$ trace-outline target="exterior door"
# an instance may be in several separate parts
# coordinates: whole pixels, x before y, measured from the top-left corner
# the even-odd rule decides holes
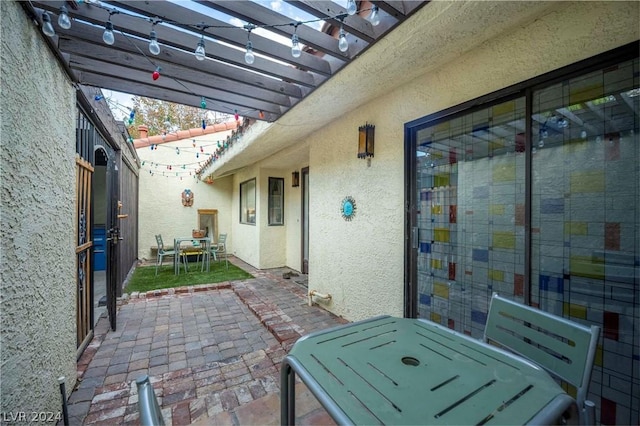
[[[476,109],[435,122],[416,127],[412,132],[412,192],[410,196],[410,221],[412,225],[410,253],[413,306],[409,308],[411,316],[425,318],[476,337],[482,336],[491,293],[495,291],[512,295],[520,302],[524,301],[525,261],[525,196],[524,171],[526,167],[525,140],[525,98],[518,98]]]
[[[302,274],[309,274],[308,266],[309,252],[309,168],[307,167],[301,170],[302,178],[302,246]]]

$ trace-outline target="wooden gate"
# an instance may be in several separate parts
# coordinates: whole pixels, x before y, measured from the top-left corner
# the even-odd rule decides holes
[[[90,162],[83,159],[76,154],[76,188],[77,192],[76,211],[77,222],[76,227],[77,240],[76,245],[77,295],[77,343],[78,355],[82,352],[92,337],[92,300],[91,281],[93,264],[92,253],[93,242],[91,232],[90,220],[91,216],[91,189],[94,169]]]

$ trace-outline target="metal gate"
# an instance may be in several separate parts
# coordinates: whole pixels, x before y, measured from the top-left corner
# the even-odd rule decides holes
[[[77,269],[77,356],[80,356],[93,336],[95,303],[94,298],[95,285],[94,274],[94,243],[93,238],[94,216],[94,187],[96,159],[95,149],[100,148],[106,153],[100,160],[106,166],[107,214],[106,268],[107,292],[107,308],[111,329],[116,330],[116,300],[118,255],[116,250],[119,237],[117,222],[118,190],[118,170],[115,150],[109,145],[81,109],[78,113],[76,129],[77,199],[76,205],[77,229],[76,261]]]
[[[94,169],[90,162],[76,155],[76,187],[77,191],[76,212],[77,221],[76,228],[76,234],[77,238],[76,245],[77,295],[77,345],[78,355],[82,352],[93,336],[92,318],[93,314],[92,288],[93,266],[92,250],[93,244],[90,225],[91,211],[91,193],[93,173]]]

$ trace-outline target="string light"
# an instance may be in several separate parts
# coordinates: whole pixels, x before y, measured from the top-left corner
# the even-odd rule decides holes
[[[246,46],[245,61],[248,65],[253,64],[255,60],[255,56],[253,52],[252,42],[248,39]]]
[[[58,24],[61,28],[66,29],[70,29],[71,27],[71,22],[68,13],[68,11],[65,5],[60,6],[60,10],[58,18]]]
[[[42,30],[44,34],[50,37],[52,37],[55,35],[55,31],[51,22],[51,19],[49,13],[45,11],[42,15]]]
[[[346,13],[344,12],[333,16],[329,15],[306,21],[299,21],[283,24],[273,24],[257,25],[249,23],[241,27],[248,32],[245,55],[245,62],[250,65],[255,62],[255,56],[250,38],[252,30],[259,28],[276,28],[290,25],[295,27],[291,40],[291,53],[294,58],[300,58],[302,50],[297,31],[297,27],[302,24],[337,19],[341,21],[338,42],[339,51],[346,53],[349,49],[349,45],[343,25],[343,21],[347,16],[356,14],[358,10],[355,0],[348,0]],[[161,49],[157,39],[157,34],[154,29],[158,23],[180,24],[175,21],[165,21],[156,17],[155,20],[108,7],[97,0],[78,0],[78,3],[87,2],[108,12],[110,16],[105,24],[103,35],[103,40],[106,44],[111,45],[115,44],[114,28],[110,17],[115,14],[124,13],[128,16],[152,21],[152,28],[149,38],[149,50],[152,55],[158,55]],[[55,31],[51,22],[51,17],[45,10],[42,14],[42,30],[44,34],[51,37],[55,35]],[[66,29],[70,28],[71,23],[66,6],[61,5],[58,20],[59,27]],[[202,34],[193,53],[200,62],[206,58],[204,34]],[[380,23],[379,7],[372,5],[370,9],[363,9],[359,12],[371,11],[367,19],[375,26]],[[197,25],[191,24],[184,24],[196,26],[203,31],[210,27],[234,29],[238,26],[220,26],[208,25],[203,22]],[[152,73],[153,80],[157,80],[160,76],[161,67],[158,66]],[[265,115],[263,111],[258,111],[259,119],[264,119]],[[206,123],[203,118],[202,128],[206,129]]]
[[[373,26],[376,26],[380,24],[380,16],[378,10],[378,6],[374,5],[373,5],[369,16],[368,19]]]
[[[346,38],[346,34],[343,28],[343,25],[341,24],[339,32],[339,39],[338,46],[340,51],[343,52],[347,52],[349,47],[348,42]]]
[[[251,40],[250,41],[251,32],[255,27],[256,26],[252,24],[248,24],[243,27],[248,31],[248,40],[246,44],[245,62],[250,65],[251,64],[253,64],[255,60],[255,56],[253,52],[253,48]]]
[[[294,33],[292,36],[291,43],[292,41],[291,53],[294,58],[299,58],[301,55],[301,48],[299,43],[299,39],[297,33],[297,28],[300,23],[299,22],[295,24],[294,29]]]
[[[109,18],[105,25],[105,29],[103,33],[103,41],[108,45],[112,45],[115,43],[115,39],[113,31],[113,25]]]
[[[298,35],[294,33],[292,37],[292,44],[291,53],[294,58],[299,58],[301,55],[301,48],[299,42]]]
[[[157,40],[157,35],[155,31],[152,26],[152,29],[150,35],[149,52],[154,55],[159,55],[160,53],[160,47]]]
[[[338,19],[342,20],[347,16],[355,15],[358,11],[356,0],[347,0],[346,13],[305,21],[298,21],[293,23],[283,24],[262,25],[258,26],[250,23],[243,27],[248,33],[248,40],[245,46],[245,63],[254,64],[255,56],[250,38],[251,31],[256,28],[272,28],[290,25],[297,27],[301,24]],[[102,41],[109,45],[113,45],[115,41],[111,19],[112,14],[124,13],[135,18],[139,16],[115,9],[109,9],[99,1],[85,1],[109,12],[109,19],[106,23]],[[374,27],[380,23],[379,6],[372,5],[370,9],[364,9],[360,11],[371,10],[368,19]],[[70,28],[71,22],[65,6],[60,7],[59,24],[64,29]],[[198,60],[204,60],[206,56],[205,51],[204,35],[202,35],[196,46],[194,54]],[[56,35],[47,12],[43,12],[43,32],[49,36]],[[151,30],[149,48],[152,54],[157,56],[160,52],[160,48],[155,31]],[[296,58],[300,57],[301,53],[299,38],[295,32],[292,37],[292,56]],[[345,53],[348,49],[348,43],[342,24],[339,39],[339,50]],[[204,22],[196,26],[203,30],[209,27]],[[154,25],[165,22],[156,18]],[[176,21],[166,21],[172,24]],[[77,0],[82,4],[84,0]],[[233,25],[228,28],[237,28]],[[222,28],[228,27],[218,26]]]
[[[206,55],[205,51],[204,36],[202,34],[201,38],[197,44],[196,48],[194,52],[195,57],[200,61],[204,60]]]
[[[355,0],[348,0],[347,5],[347,11],[348,15],[353,15],[357,12],[357,8]]]

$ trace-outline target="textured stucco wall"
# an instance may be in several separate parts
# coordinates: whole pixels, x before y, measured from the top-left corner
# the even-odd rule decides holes
[[[0,411],[7,414],[20,412],[61,412],[61,401],[57,378],[65,375],[68,393],[76,383],[76,340],[75,211],[75,133],[76,99],[74,89],[46,45],[41,35],[16,2],[0,2],[1,36],[1,134],[2,238],[0,304],[1,388]]]
[[[259,267],[260,263],[260,250],[259,242],[261,228],[259,225],[263,220],[264,215],[261,208],[261,197],[258,195],[261,189],[259,175],[259,170],[257,166],[251,166],[240,171],[233,175],[233,188],[231,218],[231,227],[234,240],[234,246],[228,251],[254,267]],[[256,178],[256,224],[248,224],[240,223],[240,216],[239,214],[240,184],[246,181]]]
[[[403,212],[404,190],[404,123],[603,52],[638,39],[638,25],[639,4],[634,2],[559,2],[537,19],[491,39],[471,51],[395,90],[357,109],[310,136],[310,207],[311,215],[309,288],[334,295],[328,309],[350,320],[356,320],[379,314],[403,315],[404,257],[404,219]],[[356,158],[357,128],[366,122],[374,123],[376,127],[375,157],[368,168],[365,161]],[[347,195],[354,196],[357,206],[356,217],[350,222],[343,221],[339,209],[341,200]],[[415,19],[429,21],[428,6],[419,12]],[[363,69],[363,80],[376,79]],[[352,87],[344,87],[345,93]]]
[[[198,225],[197,209],[218,209],[218,225],[220,233],[229,233],[227,245],[229,250],[233,247],[233,239],[231,233],[231,203],[232,177],[218,179],[209,184],[189,176],[176,177],[175,172],[182,173],[181,164],[202,161],[203,156],[197,157],[194,152],[202,145],[205,152],[212,149],[212,144],[219,140],[224,140],[230,131],[209,134],[196,138],[197,148],[192,147],[193,138],[165,143],[152,150],[148,147],[140,148],[136,150],[141,162],[144,162],[140,171],[139,184],[139,222],[138,259],[151,259],[151,248],[156,246],[155,234],[161,234],[166,247],[172,247],[174,237],[189,236]],[[182,203],[182,194],[185,189],[190,189],[194,195],[192,207],[185,207]],[[164,166],[155,164],[173,165],[171,171]],[[176,147],[181,149],[181,153],[177,154]]]

